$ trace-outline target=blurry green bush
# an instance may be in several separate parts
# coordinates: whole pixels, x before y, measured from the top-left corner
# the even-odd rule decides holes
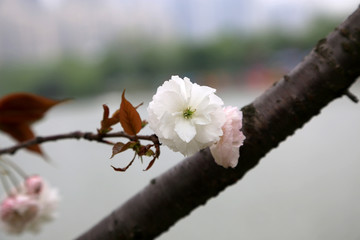
[[[292,33],[282,31],[278,29],[272,29],[253,35],[222,34],[215,38],[205,40],[180,41],[168,43],[155,42],[148,39],[130,39],[114,43],[110,46],[100,55],[93,59],[88,59],[70,54],[56,61],[44,63],[31,62],[19,63],[7,63],[0,66],[0,96],[12,92],[25,91],[52,97],[75,97],[101,93],[110,90],[128,88],[145,89],[159,85],[171,75],[178,74],[191,77],[195,81],[200,81],[206,74],[218,72],[238,76],[248,67],[257,64],[271,68],[275,67],[273,59],[274,54],[284,49],[298,49],[296,63],[306,54],[319,38],[328,32],[342,20],[319,17],[310,24],[306,32]]]

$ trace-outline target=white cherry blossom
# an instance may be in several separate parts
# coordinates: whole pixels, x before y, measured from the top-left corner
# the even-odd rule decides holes
[[[223,133],[222,126],[225,121],[225,114],[222,108],[223,102],[219,97],[215,95],[216,90],[206,86],[202,86],[191,82],[189,78],[182,79],[178,76],[172,76],[170,80],[166,81],[158,89],[147,109],[149,116],[148,122],[150,127],[164,144],[174,151],[180,152],[186,156],[193,154],[198,151],[211,145],[219,140]]]

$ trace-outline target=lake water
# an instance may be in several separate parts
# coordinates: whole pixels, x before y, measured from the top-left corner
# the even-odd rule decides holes
[[[343,97],[330,104],[321,113],[270,153],[251,171],[240,181],[206,204],[192,212],[189,216],[181,220],[167,232],[160,236],[159,240],[208,239],[245,239],[249,240],[272,239],[312,240],[321,239],[360,239],[360,139],[360,106]],[[11,237],[0,232],[0,239],[5,240],[19,239],[28,240],[63,240],[75,238],[100,220],[146,185],[150,180],[182,160],[182,156],[163,147],[161,157],[149,171],[143,172],[144,166],[137,160],[125,174],[113,171],[110,165],[122,166],[131,159],[131,154],[124,153],[110,160],[111,150],[109,146],[82,140],[64,140],[45,144],[43,148],[51,160],[50,164],[35,156],[23,151],[11,157],[29,173],[39,173],[59,189],[62,199],[57,220],[43,226],[41,233],[36,235],[26,233],[20,237]],[[49,112],[44,120],[34,125],[38,135],[50,135],[78,130],[87,131],[96,131],[102,114],[102,104],[106,103],[114,110],[120,102],[121,92],[86,100],[74,101],[55,107]],[[226,105],[241,106],[251,102],[260,92],[237,93],[225,91],[219,93]],[[127,92],[128,99],[135,105],[144,100],[145,106],[141,107],[141,116],[146,117],[145,109],[151,98],[150,93],[141,93]],[[11,142],[7,137],[0,136],[1,146],[9,146]],[[354,88],[353,92],[360,96],[360,88]]]

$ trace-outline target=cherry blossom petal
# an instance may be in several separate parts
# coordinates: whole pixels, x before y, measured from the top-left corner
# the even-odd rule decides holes
[[[224,111],[226,116],[226,121],[222,128],[223,132],[223,135],[218,142],[210,147],[210,150],[217,164],[222,166],[226,168],[231,167],[233,168],[237,166],[238,160],[240,156],[240,152],[239,149],[245,139],[245,137],[241,130],[242,126],[242,112],[236,108],[230,106],[225,108],[224,107]]]
[[[187,119],[181,118],[177,118],[176,121],[174,130],[178,135],[184,142],[188,143],[193,139],[196,134],[196,129],[191,122]]]

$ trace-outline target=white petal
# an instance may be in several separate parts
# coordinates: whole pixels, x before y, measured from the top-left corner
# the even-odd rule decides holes
[[[205,125],[211,123],[211,119],[209,115],[207,114],[196,114],[196,111],[193,118],[193,123],[201,125]]]
[[[190,155],[217,142],[223,134],[222,127],[225,120],[225,115],[222,109],[223,101],[215,95],[215,89],[193,83],[187,78],[182,79],[178,76],[172,76],[170,80],[164,82],[162,86],[158,88],[148,108],[149,117],[148,119],[150,128],[154,130],[155,134],[159,137],[159,140],[173,150],[178,151],[185,155]],[[184,119],[183,114],[185,109],[195,110],[190,119]]]
[[[175,131],[181,139],[187,143],[188,143],[193,139],[196,134],[196,129],[195,127],[190,120],[180,117],[176,119],[175,126],[174,131],[175,129]]]
[[[189,103],[189,105],[195,108],[198,108],[198,105],[201,104],[202,101],[206,100],[208,105],[209,101],[209,96],[215,92],[215,89],[205,86],[199,86],[199,85],[195,83],[192,88],[191,91],[191,97]]]
[[[186,103],[181,97],[180,95],[174,92],[167,91],[167,92],[162,93],[161,98],[160,100],[155,102],[156,106],[152,106],[155,110],[156,114],[162,114],[165,112],[171,113],[173,112],[182,111]]]
[[[220,106],[224,105],[224,104],[221,98],[220,99],[217,95],[213,94],[209,96],[210,98],[210,103],[208,104],[222,105]]]
[[[177,92],[181,95],[184,100],[184,101],[188,102],[188,100],[190,96],[191,92],[192,84],[188,78],[184,78],[184,80],[182,79],[178,76],[172,76],[171,80],[169,81],[172,81],[177,84]],[[173,89],[175,89],[174,87]]]
[[[160,131],[159,137],[163,137],[169,139],[169,138],[173,138],[174,134],[174,131],[175,119],[171,114],[167,113],[165,113],[160,120],[158,126],[158,128]]]

